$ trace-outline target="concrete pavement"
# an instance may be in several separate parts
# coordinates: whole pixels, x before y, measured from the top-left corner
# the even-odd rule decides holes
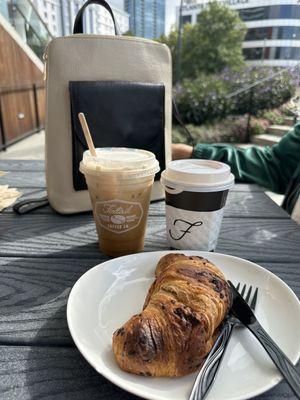
[[[45,158],[45,131],[41,131],[15,144],[10,146],[6,151],[0,151],[0,159],[16,159],[20,160],[21,159],[26,160],[24,159],[38,160]]]

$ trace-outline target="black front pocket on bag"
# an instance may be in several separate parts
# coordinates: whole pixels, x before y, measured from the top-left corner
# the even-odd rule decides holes
[[[87,189],[84,177],[79,170],[79,166],[83,153],[88,148],[78,118],[78,113],[83,111],[88,122],[93,140],[96,147],[124,147],[144,149],[154,152],[159,162],[161,171],[165,169],[165,141],[164,136],[165,88],[163,84],[116,81],[71,81],[69,85],[71,109],[73,156],[73,185],[75,190],[83,190]],[[154,179],[159,179],[159,172]]]

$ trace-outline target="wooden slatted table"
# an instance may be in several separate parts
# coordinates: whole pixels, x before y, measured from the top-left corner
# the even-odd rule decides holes
[[[109,258],[98,252],[96,233],[91,213],[68,216],[57,215],[50,207],[43,207],[26,216],[15,215],[10,207],[0,214],[0,400],[32,399],[79,400],[106,399],[124,400],[137,398],[111,384],[88,365],[76,349],[69,333],[66,320],[66,306],[70,289],[79,277],[91,267]],[[258,263],[279,276],[300,296],[300,228],[283,210],[270,200],[257,185],[237,185],[230,193],[218,244],[217,251],[242,257]],[[0,184],[8,184],[21,190],[24,198],[42,196],[45,190],[44,165],[42,161],[8,161],[1,160],[0,169],[8,173],[0,179]],[[164,203],[158,202],[150,205],[145,251],[166,250]],[[256,399],[295,399],[287,384],[284,382]]]

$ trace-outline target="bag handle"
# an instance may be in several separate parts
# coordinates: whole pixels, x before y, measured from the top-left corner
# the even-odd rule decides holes
[[[87,6],[92,4],[96,4],[100,6],[103,6],[110,14],[114,24],[115,34],[116,35],[121,35],[120,31],[113,12],[109,4],[104,0],[87,0],[78,12],[75,19],[73,30],[73,34],[76,34],[83,33],[83,14]]]
[[[173,117],[183,129],[183,131],[189,142],[189,145],[190,143],[193,147],[196,143],[196,141],[193,137],[190,131],[183,122],[179,112],[177,104],[173,95],[172,102],[172,111]]]
[[[45,196],[40,198],[34,199],[30,199],[22,200],[15,204],[13,207],[14,212],[18,214],[26,214],[38,208],[43,207],[49,205],[49,202],[47,196]]]

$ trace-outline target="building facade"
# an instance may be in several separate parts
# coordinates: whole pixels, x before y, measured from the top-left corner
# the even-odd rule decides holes
[[[33,0],[35,7],[53,35],[58,36],[70,35],[72,33],[73,25],[77,12],[85,1],[83,0]],[[85,32],[90,33],[108,35],[114,35],[114,28],[112,20],[108,12],[103,7],[95,5],[91,5],[85,10],[84,19]],[[123,33],[129,30],[129,15],[123,9],[112,7],[115,16],[122,34]]]
[[[219,0],[221,3],[226,4],[231,8],[236,10],[246,25],[248,29],[243,46],[243,52],[248,63],[256,65],[283,66],[294,66],[300,62],[300,2],[297,0]],[[186,0],[182,12],[182,19],[183,23],[196,23],[198,14],[207,6],[210,0]],[[177,8],[177,25],[179,20],[179,8]]]
[[[129,29],[135,36],[139,36],[151,39],[154,39],[159,37],[165,33],[165,0],[124,0],[124,4],[125,10],[129,15]]]

